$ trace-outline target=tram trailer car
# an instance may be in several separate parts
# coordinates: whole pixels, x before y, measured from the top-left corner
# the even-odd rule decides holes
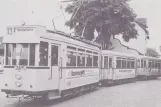
[[[103,50],[102,53],[102,68],[100,80],[103,84],[112,84],[117,83],[134,82],[136,79],[136,62],[137,60],[135,56],[133,55],[127,54],[116,52],[111,51],[107,50]]]
[[[140,80],[145,80],[154,78],[155,79],[161,76],[161,60],[160,58],[156,58],[147,56],[139,56],[138,59],[137,74],[137,78]]]
[[[19,95],[26,95],[32,97],[38,97],[40,96],[44,98],[58,98],[85,90],[90,89],[97,87],[99,82],[100,62],[100,52],[99,45],[90,43],[90,42],[80,40],[65,34],[61,32],[57,32],[46,30],[46,28],[41,26],[12,26],[7,28],[9,33],[5,36],[4,35],[3,44],[5,45],[4,66],[4,75],[3,73],[4,80],[1,91],[6,93],[8,97],[11,97]]]

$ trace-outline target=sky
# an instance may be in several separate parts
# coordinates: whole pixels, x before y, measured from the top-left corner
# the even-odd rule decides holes
[[[25,22],[27,26],[28,25],[42,25],[48,27],[46,28],[52,30],[54,29],[52,21],[53,20],[55,24],[56,28],[57,29],[68,33],[72,32],[68,28],[64,26],[65,21],[69,19],[70,17],[66,12],[65,14],[65,18],[63,17],[62,12],[60,8],[60,4],[59,0],[0,0],[0,36],[4,36],[6,33],[6,26],[19,25],[20,25]],[[147,18],[148,28],[149,32],[150,40],[148,40],[147,45],[149,47],[155,48],[158,50],[159,48],[157,47],[161,46],[161,12],[158,11],[161,10],[161,1],[159,0],[131,0],[130,5],[138,16],[139,17]],[[61,4],[64,5],[66,4]]]

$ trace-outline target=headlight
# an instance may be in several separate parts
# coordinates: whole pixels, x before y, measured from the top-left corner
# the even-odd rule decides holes
[[[20,82],[15,82],[15,83],[17,87],[21,87],[22,86],[22,82],[18,81]]]
[[[23,77],[19,74],[16,74],[15,77],[15,78],[19,80]]]

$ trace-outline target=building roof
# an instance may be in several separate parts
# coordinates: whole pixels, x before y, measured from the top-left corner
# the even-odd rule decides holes
[[[127,51],[129,49],[130,50],[134,50],[135,51],[140,55],[144,55],[144,54],[133,48],[131,48],[127,46],[126,46],[123,44],[122,44],[120,40],[116,38],[113,39],[115,39],[119,41],[119,42],[122,46],[127,48]]]

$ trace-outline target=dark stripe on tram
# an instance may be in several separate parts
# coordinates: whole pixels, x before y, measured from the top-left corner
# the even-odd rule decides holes
[[[25,68],[32,69],[50,69],[50,67],[27,67]],[[14,68],[16,66],[4,66],[4,68]]]
[[[50,67],[27,67],[25,68],[32,69],[50,69]]]
[[[100,68],[98,67],[60,67],[63,69],[91,69],[94,68],[92,69],[96,68]]]
[[[14,66],[4,66],[4,68],[14,68]]]

